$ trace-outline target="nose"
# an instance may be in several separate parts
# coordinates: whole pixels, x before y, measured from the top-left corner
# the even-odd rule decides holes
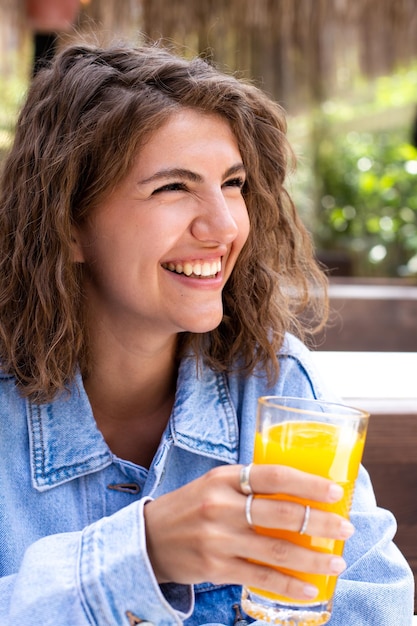
[[[236,218],[243,210],[246,212],[243,197],[230,199],[226,199],[220,189],[218,193],[214,193],[200,203],[198,214],[194,219],[191,228],[193,236],[201,241],[206,242],[229,244],[235,240],[239,232],[238,222]]]

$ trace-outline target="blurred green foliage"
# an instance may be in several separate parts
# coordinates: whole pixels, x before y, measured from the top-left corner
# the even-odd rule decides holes
[[[23,97],[26,85],[22,79],[15,77],[0,78],[0,91],[1,95],[0,106],[0,159],[10,146],[13,139],[13,135],[19,107]]]
[[[400,276],[417,274],[417,149],[409,143],[400,131],[372,133],[351,131],[345,136],[336,135],[321,141],[317,151],[316,171],[321,183],[320,205],[314,234],[318,249],[334,249],[346,251],[351,258],[356,275]]]
[[[393,277],[404,276],[417,276],[417,149],[412,143],[412,127],[417,109],[417,69],[413,69],[375,80],[372,91],[368,85],[362,99],[357,95],[338,101],[327,102],[304,120],[304,140],[298,139],[303,145],[298,171],[292,184],[300,211],[313,235],[318,251],[348,257],[353,275]],[[290,134],[297,138],[297,121],[293,120],[290,126]]]

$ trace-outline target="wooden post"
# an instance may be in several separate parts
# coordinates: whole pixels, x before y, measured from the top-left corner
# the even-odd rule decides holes
[[[57,38],[57,33],[69,30],[76,20],[80,6],[80,0],[25,0],[26,15],[29,26],[33,33],[34,46],[33,75],[50,59],[54,56],[56,50]]]

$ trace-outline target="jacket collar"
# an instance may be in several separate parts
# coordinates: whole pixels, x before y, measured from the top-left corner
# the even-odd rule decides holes
[[[90,404],[82,382],[81,375],[77,375],[67,394],[63,393],[51,403],[38,406],[26,401],[30,446],[32,481],[37,490],[44,491],[89,473],[101,470],[110,465],[114,458],[95,422]],[[198,374],[194,357],[185,357],[181,363],[178,378],[176,398],[169,425],[165,436],[172,438],[174,444],[184,449],[228,463],[237,462],[238,448],[238,426],[236,413],[229,395],[226,376],[212,371],[200,364]]]
[[[239,433],[237,415],[229,393],[227,377],[223,374],[212,371],[201,363],[197,365],[194,357],[185,357],[181,364],[178,377],[176,399],[170,421],[171,433],[175,444],[180,447],[228,463],[237,463]]]

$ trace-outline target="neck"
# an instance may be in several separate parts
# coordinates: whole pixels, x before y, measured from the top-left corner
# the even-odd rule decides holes
[[[148,343],[145,349],[134,349],[112,342],[95,342],[99,349],[92,349],[92,372],[84,382],[96,422],[112,452],[120,457],[147,467],[149,466],[159,444],[161,436],[168,422],[174,401],[177,375],[177,367],[175,355],[176,340],[173,338],[164,344],[154,345],[152,350]]]

